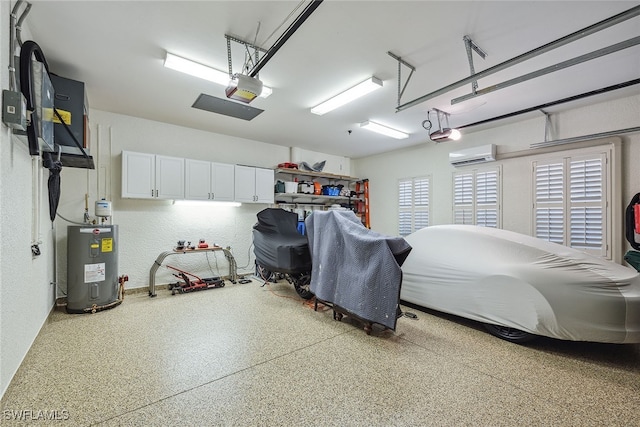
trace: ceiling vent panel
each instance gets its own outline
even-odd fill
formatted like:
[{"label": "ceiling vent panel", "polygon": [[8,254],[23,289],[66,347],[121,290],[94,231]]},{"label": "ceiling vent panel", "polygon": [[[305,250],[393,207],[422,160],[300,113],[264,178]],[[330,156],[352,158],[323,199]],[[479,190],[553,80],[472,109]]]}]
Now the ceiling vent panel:
[{"label": "ceiling vent panel", "polygon": [[224,99],[204,94],[200,94],[192,106],[192,107],[218,114],[245,120],[250,121],[263,112],[264,110]]}]

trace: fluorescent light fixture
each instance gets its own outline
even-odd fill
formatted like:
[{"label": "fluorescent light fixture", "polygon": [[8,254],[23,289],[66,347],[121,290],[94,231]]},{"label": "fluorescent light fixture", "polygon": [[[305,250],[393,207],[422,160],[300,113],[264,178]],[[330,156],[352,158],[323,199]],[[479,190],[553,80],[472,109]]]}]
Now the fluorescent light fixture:
[{"label": "fluorescent light fixture", "polygon": [[[228,73],[204,65],[178,56],[167,52],[164,64],[165,67],[207,80],[223,86],[226,88],[231,80]],[[265,98],[272,94],[272,89],[264,85],[260,97]]]},{"label": "fluorescent light fixture", "polygon": [[373,76],[349,89],[316,106],[311,109],[311,112],[318,115],[322,115],[339,107],[357,99],[377,89],[381,88],[383,84],[381,80]]},{"label": "fluorescent light fixture", "polygon": [[360,123],[360,127],[383,135],[389,136],[393,138],[399,139],[403,139],[408,138],[409,135],[403,132],[371,121],[364,121],[366,122]]},{"label": "fluorescent light fixture", "polygon": [[240,207],[242,204],[239,202],[215,201],[196,200],[174,200],[174,205],[187,206],[208,207],[206,206],[213,207]]}]

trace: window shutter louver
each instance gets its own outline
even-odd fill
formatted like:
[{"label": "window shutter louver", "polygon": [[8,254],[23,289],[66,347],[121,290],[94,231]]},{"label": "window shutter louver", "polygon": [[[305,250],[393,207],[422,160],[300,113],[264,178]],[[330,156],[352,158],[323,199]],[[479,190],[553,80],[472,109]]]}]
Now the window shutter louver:
[{"label": "window shutter louver", "polygon": [[429,225],[429,192],[430,178],[416,178],[399,181],[399,198],[398,202],[399,208],[399,235],[405,236]]},{"label": "window shutter louver", "polygon": [[571,247],[583,249],[601,249],[603,245],[603,203],[602,198],[603,192],[602,159],[575,160],[570,162],[570,182],[569,186],[570,212],[570,220],[569,243]]}]

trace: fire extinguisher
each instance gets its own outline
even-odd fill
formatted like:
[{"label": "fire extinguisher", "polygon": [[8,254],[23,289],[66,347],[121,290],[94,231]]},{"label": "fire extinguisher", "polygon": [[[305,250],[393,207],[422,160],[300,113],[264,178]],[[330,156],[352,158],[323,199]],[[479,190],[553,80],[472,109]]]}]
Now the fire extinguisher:
[{"label": "fire extinguisher", "polygon": [[632,199],[626,209],[625,216],[625,236],[627,240],[635,250],[640,250],[640,243],[636,241],[636,235],[640,235],[640,193],[637,193]]}]

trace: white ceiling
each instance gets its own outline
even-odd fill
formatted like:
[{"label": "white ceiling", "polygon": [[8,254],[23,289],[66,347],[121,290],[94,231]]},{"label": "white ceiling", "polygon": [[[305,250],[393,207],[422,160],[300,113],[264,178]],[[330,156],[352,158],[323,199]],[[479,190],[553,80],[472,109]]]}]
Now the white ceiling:
[{"label": "white ceiling", "polygon": [[[324,1],[262,69],[260,79],[275,91],[268,99],[256,98],[250,106],[266,110],[250,122],[195,109],[191,106],[201,92],[225,99],[224,87],[162,67],[166,51],[227,71],[226,33],[253,42],[260,22],[257,44],[268,50],[302,8],[267,40],[299,3],[293,1],[35,1],[24,24],[46,56],[51,72],[86,83],[91,108],[282,145],[356,158],[418,144],[432,144],[422,124],[430,109],[437,108],[451,113],[450,124],[455,127],[591,91],[640,77],[640,45],[451,106],[451,99],[471,92],[470,84],[397,113],[398,63],[387,54],[389,50],[417,68],[401,100],[401,105],[469,76],[470,72],[462,36],[469,35],[488,55],[485,61],[473,54],[476,73],[640,4],[633,1]],[[480,89],[640,35],[640,17],[636,17],[478,81]],[[309,108],[372,75],[384,80],[384,88],[321,117],[310,113]],[[407,140],[396,140],[360,129],[358,124],[369,119],[412,134]],[[244,55],[240,45],[233,43],[234,72],[241,71]],[[609,93],[608,98],[640,93],[639,85]],[[603,97],[591,97],[581,102],[598,102]],[[402,67],[403,85],[409,69]],[[480,128],[470,126],[463,134]]]}]

